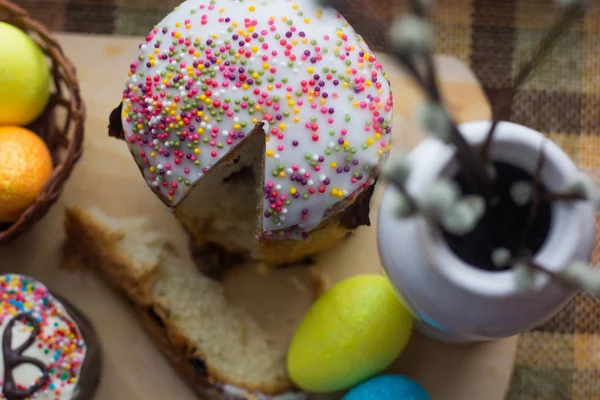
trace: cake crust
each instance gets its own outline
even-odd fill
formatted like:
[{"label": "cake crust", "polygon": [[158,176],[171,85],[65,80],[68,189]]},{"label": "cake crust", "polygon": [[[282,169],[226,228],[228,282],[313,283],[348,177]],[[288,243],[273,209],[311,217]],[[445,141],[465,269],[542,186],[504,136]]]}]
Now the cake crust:
[{"label": "cake crust", "polygon": [[[385,70],[368,46],[339,13],[312,0],[297,4],[291,0],[224,2],[220,8],[205,0],[188,0],[167,15],[149,34],[138,50],[137,59],[132,63],[120,105],[110,115],[109,135],[125,140],[142,175],[155,194],[174,212],[190,234],[196,248],[210,241],[234,253],[247,252],[252,258],[271,264],[289,263],[331,247],[358,226],[368,225],[368,206],[370,195],[359,196],[374,185],[380,168],[388,156],[392,117],[392,94]],[[202,184],[218,168],[245,153],[244,146],[259,125],[264,127],[264,146],[252,171],[261,173],[253,183],[257,192],[256,226],[246,232],[258,233],[255,244],[240,243],[236,238],[225,239],[222,232],[211,232],[211,228],[226,220],[230,210],[200,202],[203,193],[218,186]],[[214,217],[198,216],[193,208],[213,208]],[[362,207],[347,209],[359,198]],[[233,186],[229,197],[241,197]]]},{"label": "cake crust", "polygon": [[[294,391],[294,386],[289,378],[281,379],[276,382],[258,384],[251,382],[236,380],[223,371],[215,368],[193,341],[179,330],[172,320],[168,306],[159,299],[152,297],[152,288],[162,277],[158,267],[162,260],[157,260],[156,265],[148,265],[147,271],[140,273],[123,257],[113,251],[109,251],[109,244],[122,239],[122,235],[107,231],[84,210],[77,207],[69,207],[66,212],[65,223],[67,238],[65,245],[65,255],[70,259],[76,258],[78,262],[70,262],[66,264],[73,268],[77,265],[85,265],[94,269],[105,281],[125,295],[134,307],[145,328],[164,355],[178,372],[201,398],[228,400],[273,400],[281,399],[297,400],[304,399],[304,394]],[[175,251],[171,247],[167,247],[168,251]],[[160,244],[168,246],[168,241]]]}]

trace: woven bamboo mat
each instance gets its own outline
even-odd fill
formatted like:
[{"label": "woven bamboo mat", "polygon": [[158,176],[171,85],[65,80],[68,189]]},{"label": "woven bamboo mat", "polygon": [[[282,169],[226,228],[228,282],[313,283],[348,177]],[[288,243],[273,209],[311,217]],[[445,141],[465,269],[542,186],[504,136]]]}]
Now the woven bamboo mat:
[{"label": "woven bamboo mat", "polygon": [[[565,149],[578,164],[600,182],[600,7],[594,6],[585,20],[567,33],[546,63],[515,100],[510,119],[543,132]],[[557,10],[553,0],[436,0],[435,17],[438,52],[455,56],[471,67],[489,93],[506,85],[523,55],[534,46],[555,17]],[[600,399],[600,302],[586,295],[579,295],[552,320],[520,338],[515,369],[508,396],[508,400]],[[145,36],[152,27],[181,0],[15,0],[55,31],[86,33]],[[383,22],[388,22],[392,15],[403,11],[402,5],[393,5],[395,0],[347,0],[356,3],[363,3],[381,16]],[[381,33],[365,25],[359,13],[347,17],[375,48]],[[600,245],[596,245],[595,262],[600,261]]]}]

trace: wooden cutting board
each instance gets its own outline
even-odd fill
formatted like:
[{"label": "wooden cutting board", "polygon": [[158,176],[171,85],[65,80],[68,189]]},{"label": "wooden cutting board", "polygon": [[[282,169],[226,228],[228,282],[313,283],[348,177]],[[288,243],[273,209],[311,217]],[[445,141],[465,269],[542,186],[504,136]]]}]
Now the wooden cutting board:
[{"label": "wooden cutting board", "polygon": [[[118,104],[128,68],[141,39],[72,35],[59,35],[59,41],[76,66],[88,112],[84,156],[66,186],[64,194],[43,220],[27,235],[8,247],[0,247],[0,273],[19,272],[35,277],[79,306],[96,325],[105,350],[105,360],[103,380],[96,399],[190,400],[196,398],[174,372],[140,327],[133,312],[125,302],[92,274],[74,273],[59,269],[64,232],[62,224],[65,206],[73,204],[85,206],[95,205],[113,216],[125,216],[146,213],[152,215],[157,225],[170,232],[182,251],[186,250],[186,239],[177,222],[146,186],[123,143],[107,137],[107,122],[110,111]],[[391,370],[408,374],[424,385],[434,400],[503,399],[511,376],[516,346],[516,338],[468,346],[451,346],[439,344],[415,334],[408,348]],[[439,57],[437,61],[440,70],[443,92],[459,122],[489,118],[489,106],[473,74],[465,65],[453,58]],[[360,272],[378,273],[381,267],[377,255],[374,226],[360,229],[354,238],[318,257],[317,265],[330,283]],[[419,92],[391,59],[380,56],[391,78],[394,93],[395,111],[392,143],[395,148],[409,150],[422,139],[411,121],[412,114],[421,100]],[[375,223],[381,190],[380,186],[373,201],[372,219]]]}]

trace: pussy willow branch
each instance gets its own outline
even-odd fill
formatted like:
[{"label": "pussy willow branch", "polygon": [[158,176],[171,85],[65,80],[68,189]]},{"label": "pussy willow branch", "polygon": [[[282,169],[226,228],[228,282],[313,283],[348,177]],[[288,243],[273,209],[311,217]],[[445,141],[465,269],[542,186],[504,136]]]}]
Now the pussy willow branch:
[{"label": "pussy willow branch", "polygon": [[586,196],[578,194],[560,193],[545,193],[544,198],[552,202],[553,201],[587,201],[588,199]]},{"label": "pussy willow branch", "polygon": [[544,149],[544,142],[542,142],[542,146],[539,152],[533,183],[533,187],[530,210],[528,218],[518,243],[515,249],[513,249],[515,253],[526,247],[525,244],[528,235],[538,214],[541,195],[541,186],[542,172],[546,159]]},{"label": "pussy willow branch", "polygon": [[[469,184],[475,192],[480,193],[485,197],[489,199],[493,194],[493,179],[488,175],[488,170],[481,161],[477,153],[461,134],[451,116],[447,114],[450,124],[450,135],[451,141],[455,146],[457,154],[457,159],[465,175]],[[415,58],[405,54],[399,54],[395,51],[395,55],[409,74],[420,87],[430,102],[437,104],[441,106],[443,101],[440,92],[437,77],[435,63],[431,52],[427,52],[423,57],[425,72],[421,74]],[[419,17],[426,18],[426,9],[422,1],[416,0],[412,0],[412,12]]]},{"label": "pussy willow branch", "polygon": [[527,61],[521,64],[518,71],[511,84],[493,107],[492,124],[488,132],[485,140],[480,150],[483,160],[487,162],[489,155],[489,151],[497,125],[500,121],[501,116],[505,115],[509,110],[512,105],[514,97],[519,92],[535,70],[541,66],[564,33],[583,15],[587,5],[582,1],[577,1],[568,6],[551,28],[549,32],[537,46]]},{"label": "pussy willow branch", "polygon": [[420,17],[425,18],[427,17],[427,9],[426,2],[417,0],[414,0],[411,5],[413,14]]},{"label": "pussy willow branch", "polygon": [[525,260],[515,260],[515,265],[520,262],[525,264],[533,270],[538,271],[544,274],[566,286],[575,289],[581,289],[581,286],[571,281],[559,273],[554,272],[549,270],[542,266],[536,263],[531,259],[527,259]]},{"label": "pussy willow branch", "polygon": [[408,191],[405,184],[401,184],[403,185],[397,185],[396,187],[400,192],[406,199],[410,206],[412,210],[417,210],[418,208],[417,203],[410,193]]},{"label": "pussy willow branch", "polygon": [[[375,34],[377,46],[381,48],[388,48],[390,44],[388,36],[382,28],[380,17],[375,9],[372,5],[373,0],[318,0],[323,6],[327,6],[334,9],[345,18],[349,21],[351,21],[352,17],[357,15],[356,10],[361,10],[360,15],[361,26],[368,27],[370,32]],[[365,32],[361,32],[361,36],[365,36]]]}]

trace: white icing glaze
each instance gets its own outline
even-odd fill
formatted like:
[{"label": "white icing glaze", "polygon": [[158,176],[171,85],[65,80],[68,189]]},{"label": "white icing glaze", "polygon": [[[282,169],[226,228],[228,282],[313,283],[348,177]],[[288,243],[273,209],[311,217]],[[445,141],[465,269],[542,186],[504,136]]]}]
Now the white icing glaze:
[{"label": "white icing glaze", "polygon": [[307,232],[316,227],[338,205],[346,206],[357,194],[371,184],[388,153],[392,114],[392,95],[385,73],[361,37],[332,9],[321,10],[312,0],[187,0],[161,21],[141,45],[124,91],[122,122],[129,147],[148,184],[171,207],[175,206],[193,185],[218,161],[247,136],[258,122],[265,122],[266,140],[263,230],[267,236],[288,231]]},{"label": "white icing glaze", "polygon": [[[45,286],[28,277],[17,275],[2,275],[0,279],[0,292],[2,293],[0,339],[4,336],[8,324],[13,319],[13,315],[22,312],[29,313],[40,322],[40,333],[31,346],[24,351],[23,355],[37,359],[51,369],[49,384],[44,387],[29,398],[33,400],[71,400],[76,393],[79,374],[86,352],[86,346],[75,323],[70,317],[64,307],[50,294]],[[16,384],[28,388],[34,385],[37,380],[42,377],[42,371],[36,366],[29,363],[25,363],[16,367],[13,371],[13,378]],[[12,329],[12,350],[16,349],[26,341],[31,335],[31,327],[23,320],[17,320]],[[0,399],[6,398],[3,392],[5,366],[3,360],[0,364]],[[23,286],[20,284],[24,279],[33,290],[22,290]],[[3,349],[0,345],[0,358],[4,360]]]}]

